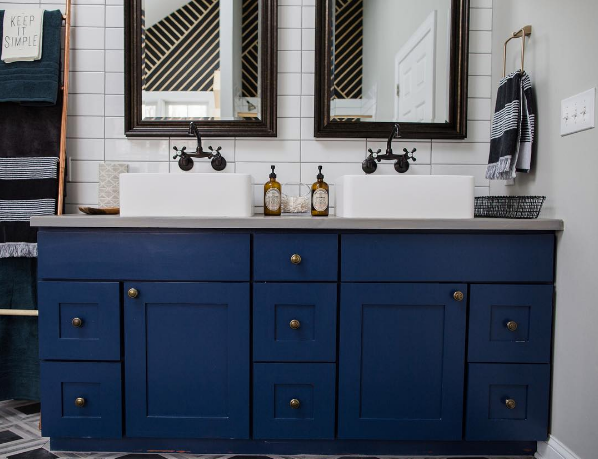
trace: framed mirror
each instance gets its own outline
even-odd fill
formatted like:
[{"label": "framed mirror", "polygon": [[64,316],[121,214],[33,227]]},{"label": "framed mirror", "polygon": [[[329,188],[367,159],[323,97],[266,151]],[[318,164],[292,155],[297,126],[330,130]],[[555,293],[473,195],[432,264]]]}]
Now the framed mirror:
[{"label": "framed mirror", "polygon": [[467,133],[467,113],[469,14],[469,0],[316,0],[316,47],[315,136],[322,138],[387,138],[395,123],[400,123],[402,138],[425,139],[464,139]]},{"label": "framed mirror", "polygon": [[163,137],[188,135],[190,122],[194,122],[203,136],[232,137],[276,137],[277,91],[277,0],[129,0],[124,3],[125,13],[125,130],[126,136],[158,136]]}]

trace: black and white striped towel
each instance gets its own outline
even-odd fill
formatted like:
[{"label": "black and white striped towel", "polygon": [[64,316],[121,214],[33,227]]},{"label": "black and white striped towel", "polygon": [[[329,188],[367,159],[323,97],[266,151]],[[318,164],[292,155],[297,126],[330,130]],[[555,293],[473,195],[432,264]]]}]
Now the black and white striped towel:
[{"label": "black and white striped towel", "polygon": [[29,226],[31,216],[55,215],[56,211],[56,201],[58,189],[57,177],[62,105],[39,107],[24,106],[13,103],[0,103],[0,258],[23,257],[37,257],[37,230]]},{"label": "black and white striped towel", "polygon": [[535,117],[531,79],[524,71],[516,71],[501,80],[498,91],[495,112],[492,124],[489,162],[485,178],[492,180],[506,180],[514,178],[518,172],[529,173],[531,169],[532,150],[535,132]]}]

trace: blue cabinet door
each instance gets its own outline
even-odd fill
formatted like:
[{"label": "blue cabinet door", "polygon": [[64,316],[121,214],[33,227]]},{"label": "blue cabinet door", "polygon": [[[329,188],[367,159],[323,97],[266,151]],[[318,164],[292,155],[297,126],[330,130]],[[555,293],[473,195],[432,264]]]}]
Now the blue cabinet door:
[{"label": "blue cabinet door", "polygon": [[136,298],[125,297],[125,326],[126,432],[128,437],[192,438],[229,438],[246,439],[249,435],[249,413],[250,399],[249,376],[250,344],[249,285],[237,283],[125,283],[125,292],[134,287],[138,293]]},{"label": "blue cabinet door", "polygon": [[[460,440],[462,435],[467,291],[467,285],[433,284],[348,284],[341,287],[340,326],[339,386],[338,436],[344,439],[414,440]],[[458,290],[465,295],[462,301],[455,300],[453,296]]]}]

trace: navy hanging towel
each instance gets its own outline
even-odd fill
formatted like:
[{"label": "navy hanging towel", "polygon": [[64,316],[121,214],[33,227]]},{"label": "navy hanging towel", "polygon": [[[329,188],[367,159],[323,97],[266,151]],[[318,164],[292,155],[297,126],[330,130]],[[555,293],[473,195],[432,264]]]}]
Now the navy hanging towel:
[{"label": "navy hanging towel", "polygon": [[[57,103],[57,98],[59,90],[61,69],[60,68],[62,13],[58,10],[44,12],[43,26],[42,53],[41,59],[31,62],[18,62],[6,63],[0,60],[0,102],[14,102],[25,104],[53,105]],[[3,25],[5,11],[0,10],[0,37],[3,37]]]},{"label": "navy hanging towel", "polygon": [[60,145],[62,110],[62,95],[58,99],[59,104],[52,106],[26,106],[9,103],[0,103],[0,137],[2,144],[0,151],[0,258],[37,256],[36,229],[30,227],[30,216],[55,215],[58,190],[58,160]]},{"label": "navy hanging towel", "polygon": [[524,71],[517,71],[500,80],[496,103],[496,108],[492,124],[489,162],[485,178],[492,180],[507,180],[516,177],[517,172],[529,173],[531,169],[532,150],[535,132],[535,115],[531,78]]}]

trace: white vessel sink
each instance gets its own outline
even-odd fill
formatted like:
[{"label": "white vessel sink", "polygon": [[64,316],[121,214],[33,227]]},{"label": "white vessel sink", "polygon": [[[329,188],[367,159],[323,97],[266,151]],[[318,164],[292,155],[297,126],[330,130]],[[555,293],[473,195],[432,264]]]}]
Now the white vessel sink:
[{"label": "white vessel sink", "polygon": [[253,215],[253,203],[252,176],[245,174],[218,174],[214,173],[206,174],[199,173],[193,174],[162,174],[141,173],[137,174],[121,174],[120,179],[120,215],[124,217],[248,217]]},{"label": "white vessel sink", "polygon": [[468,219],[474,217],[474,176],[378,176],[350,175],[341,177],[337,182],[336,199],[336,213],[338,217],[353,218],[439,219]]}]

